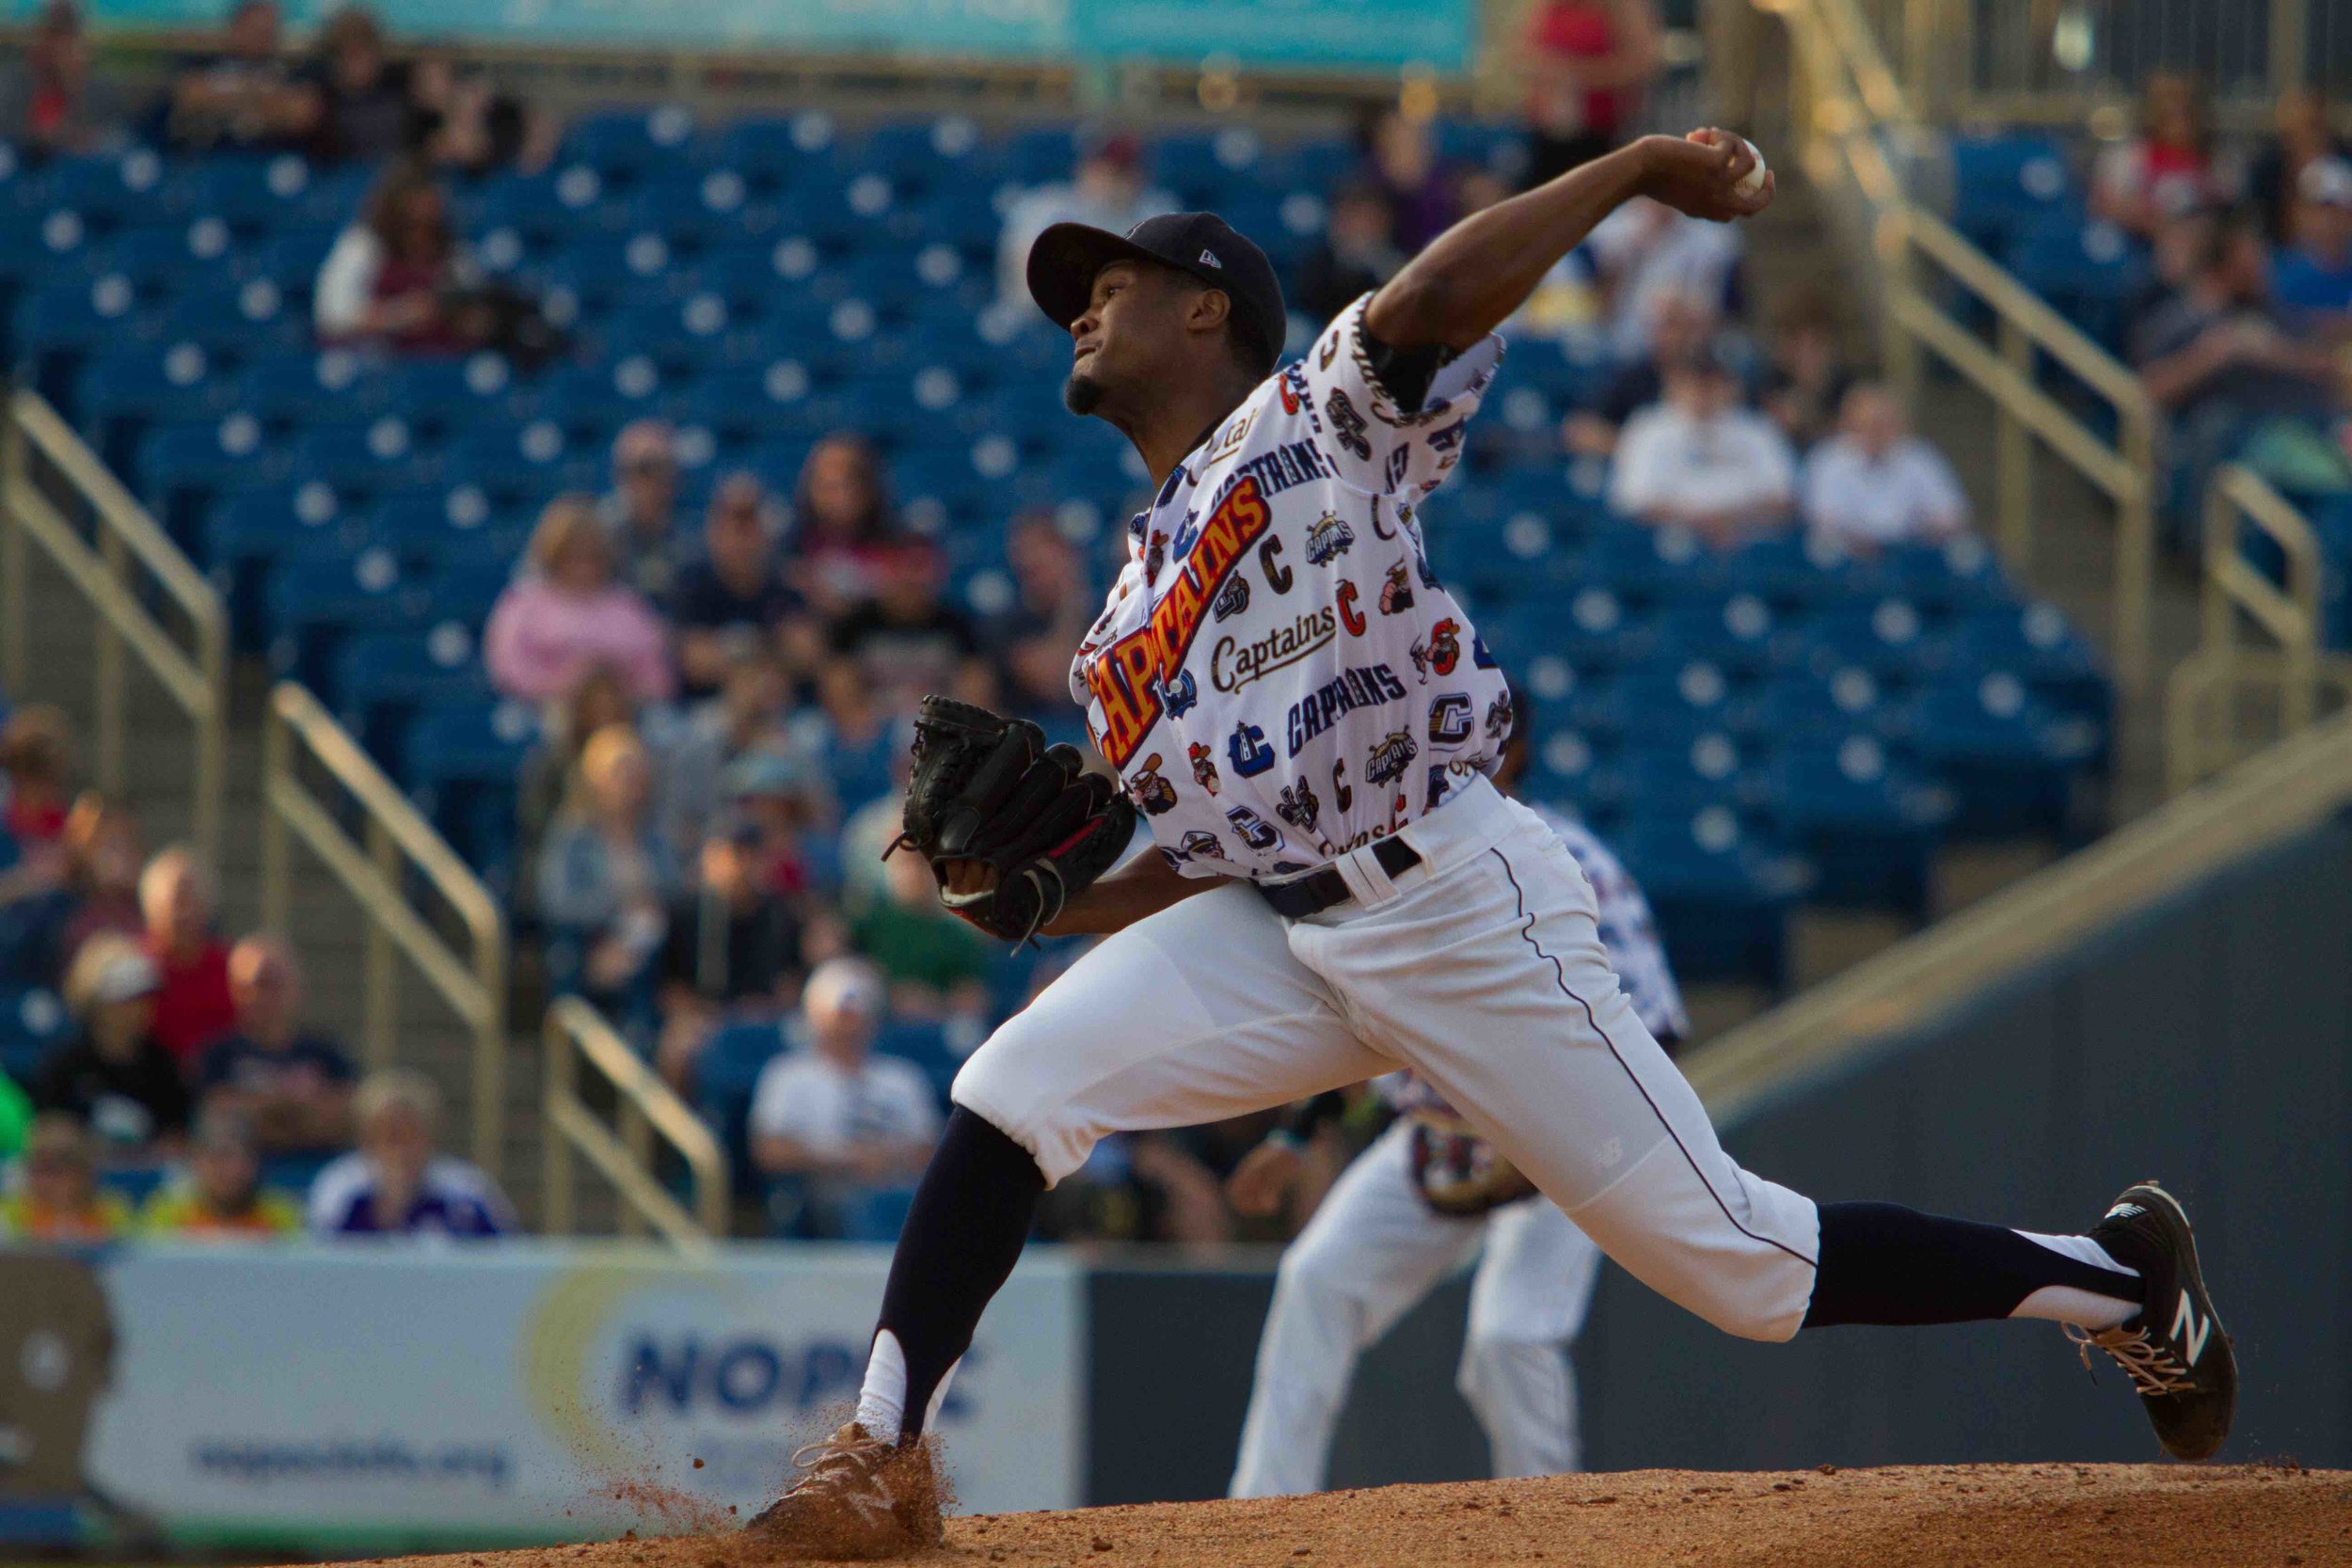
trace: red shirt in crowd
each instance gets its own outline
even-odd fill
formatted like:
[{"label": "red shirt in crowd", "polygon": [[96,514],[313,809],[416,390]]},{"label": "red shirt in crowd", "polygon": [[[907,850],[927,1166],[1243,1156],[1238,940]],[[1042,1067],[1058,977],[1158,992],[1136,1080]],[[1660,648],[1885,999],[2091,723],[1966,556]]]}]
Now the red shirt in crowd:
[{"label": "red shirt in crowd", "polygon": [[[1613,7],[1591,0],[1550,0],[1532,15],[1528,40],[1535,51],[1570,59],[1600,60],[1613,55],[1620,42]],[[1584,90],[1581,110],[1581,130],[1594,135],[1613,135],[1629,120],[1638,96],[1624,88],[1597,87]],[[1538,105],[1531,107],[1531,117],[1541,122],[1546,119]]]},{"label": "red shirt in crowd", "polygon": [[180,958],[149,944],[149,953],[160,972],[161,986],[154,999],[153,1037],[186,1069],[203,1049],[234,1027],[235,1011],[229,986],[228,947],[217,942],[208,942],[194,957]]}]

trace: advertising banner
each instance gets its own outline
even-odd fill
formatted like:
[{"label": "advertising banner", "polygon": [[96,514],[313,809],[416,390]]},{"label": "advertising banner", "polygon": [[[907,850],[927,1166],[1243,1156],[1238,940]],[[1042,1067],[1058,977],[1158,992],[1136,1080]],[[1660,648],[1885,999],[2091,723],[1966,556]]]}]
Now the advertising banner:
[{"label": "advertising banner", "polygon": [[[371,1550],[537,1541],[726,1526],[773,1497],[795,1449],[847,1418],[889,1259],[883,1249],[741,1245],[701,1263],[645,1247],[524,1243],[489,1249],[350,1245],[277,1249],[135,1245],[83,1255],[0,1250],[0,1538],[91,1526],[94,1511],[177,1541]],[[959,1508],[966,1513],[1062,1507],[1080,1501],[1085,1450],[1083,1279],[1077,1268],[1044,1249],[1026,1259],[989,1314],[941,1417]]]},{"label": "advertising banner", "polygon": [[[693,6],[647,6],[634,0],[375,0],[370,7],[399,37],[464,39],[518,44],[873,54],[919,57],[1117,60],[1141,58],[1190,65],[1214,56],[1234,63],[1286,68],[1426,66],[1448,72],[1468,70],[1474,51],[1474,17],[1470,0],[706,0]],[[83,8],[102,26],[207,27],[218,23],[221,0],[95,0]],[[289,0],[283,10],[290,24],[309,27],[338,8],[331,0]],[[0,19],[29,20],[40,10],[41,0],[0,0]]]}]

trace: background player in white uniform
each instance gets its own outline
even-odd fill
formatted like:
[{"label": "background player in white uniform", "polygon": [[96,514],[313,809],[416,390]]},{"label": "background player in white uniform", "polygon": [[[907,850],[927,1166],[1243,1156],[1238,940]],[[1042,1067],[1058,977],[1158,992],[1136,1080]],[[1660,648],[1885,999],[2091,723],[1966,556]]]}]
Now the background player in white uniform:
[{"label": "background player in white uniform", "polygon": [[[1077,1167],[1104,1132],[1223,1119],[1412,1067],[1629,1273],[1731,1334],[1781,1341],[1807,1326],[2039,1317],[2071,1323],[2126,1365],[2168,1449],[2201,1458],[2227,1433],[2236,1382],[2178,1204],[2152,1184],[2133,1187],[2089,1235],[2046,1237],[1875,1203],[1817,1204],[1737,1165],[1609,969],[1590,884],[1551,830],[1486,779],[1512,721],[1502,680],[1463,613],[1427,573],[1413,505],[1452,468],[1502,355],[1493,329],[1604,215],[1639,193],[1718,221],[1760,210],[1771,191],[1737,192],[1755,159],[1738,137],[1645,138],[1463,220],[1324,330],[1304,359],[1275,373],[1285,310],[1264,253],[1213,214],[1165,214],[1121,236],[1069,224],[1047,230],[1030,253],[1030,292],[1074,341],[1065,402],[1126,434],[1160,488],[1132,527],[1130,557],[1072,671],[1092,734],[1151,821],[1159,847],[1072,895],[1049,930],[1107,936],[981,1046],[958,1075],[951,1115],[901,1231],[854,1420],[810,1452],[801,1481],[755,1523],[786,1548],[830,1556],[917,1550],[942,1539],[930,1463],[918,1438],[989,1301],[1015,1264],[1043,1190]],[[949,893],[973,899],[993,871],[946,867]]]},{"label": "background player in white uniform", "polygon": [[[1357,1358],[1476,1252],[1457,1386],[1488,1437],[1492,1473],[1504,1479],[1581,1469],[1574,1373],[1565,1351],[1581,1330],[1599,1273],[1600,1250],[1549,1200],[1529,1191],[1425,1082],[1409,1071],[1387,1075],[1373,1084],[1397,1117],[1340,1177],[1284,1255],[1261,1341],[1230,1495],[1244,1498],[1322,1490],[1333,1435]],[[1667,1046],[1688,1034],[1688,1018],[1642,891],[1607,847],[1584,826],[1537,804],[1531,807],[1562,840],[1594,887],[1601,943],[1643,1024]],[[1236,1169],[1228,1189],[1245,1212],[1270,1212],[1303,1168],[1300,1147],[1338,1097],[1327,1094],[1308,1104]],[[1525,762],[1525,700],[1513,694],[1521,732],[1506,749],[1495,784],[1507,789]]]}]

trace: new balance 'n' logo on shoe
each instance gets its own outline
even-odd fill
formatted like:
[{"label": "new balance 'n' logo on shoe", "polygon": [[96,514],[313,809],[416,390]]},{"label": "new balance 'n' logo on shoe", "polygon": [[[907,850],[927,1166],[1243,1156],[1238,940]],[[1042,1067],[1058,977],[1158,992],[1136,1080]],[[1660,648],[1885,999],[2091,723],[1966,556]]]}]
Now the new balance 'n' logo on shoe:
[{"label": "new balance 'n' logo on shoe", "polygon": [[936,1478],[928,1449],[919,1443],[901,1447],[870,1436],[853,1421],[824,1441],[806,1447],[793,1457],[803,1474],[784,1495],[745,1528],[794,1556],[841,1560],[872,1560],[903,1557],[942,1544],[944,1534]]},{"label": "new balance 'n' logo on shoe", "polygon": [[2200,1461],[2217,1451],[2230,1431],[2238,1386],[2233,1349],[2203,1284],[2192,1230],[2179,1202],[2152,1181],[2128,1188],[2090,1234],[2116,1260],[2137,1271],[2144,1281],[2143,1310],[2118,1327],[2095,1333],[2070,1328],[2088,1366],[2090,1348],[2102,1349],[2119,1363],[2132,1381],[2164,1448],[2176,1458]]}]

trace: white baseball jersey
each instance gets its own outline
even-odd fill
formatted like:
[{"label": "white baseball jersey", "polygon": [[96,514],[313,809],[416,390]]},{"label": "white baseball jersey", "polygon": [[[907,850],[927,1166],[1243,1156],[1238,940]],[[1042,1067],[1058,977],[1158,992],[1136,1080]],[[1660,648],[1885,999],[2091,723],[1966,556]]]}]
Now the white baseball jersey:
[{"label": "white baseball jersey", "polygon": [[[1607,958],[1637,1017],[1654,1037],[1671,1040],[1688,1036],[1690,1025],[1683,1000],[1663,949],[1645,894],[1615,856],[1586,826],[1541,803],[1527,802],[1531,810],[1562,840],[1593,887],[1597,905],[1598,932]],[[1383,1075],[1374,1083],[1383,1101],[1399,1113],[1422,1110],[1452,1113],[1442,1097],[1416,1073],[1406,1070]]]},{"label": "white baseball jersey", "polygon": [[1367,294],[1339,315],[1306,356],[1267,378],[1169,474],[1149,508],[1131,520],[1129,558],[1072,666],[1071,684],[1096,744],[1150,820],[1160,852],[1185,874],[1276,879],[1304,871],[1396,831],[1493,766],[1512,722],[1505,683],[1461,609],[1429,571],[1413,506],[1459,459],[1466,425],[1501,361],[1502,341],[1491,336],[1439,369],[1419,411],[1403,412],[1373,371],[1361,333]]}]

